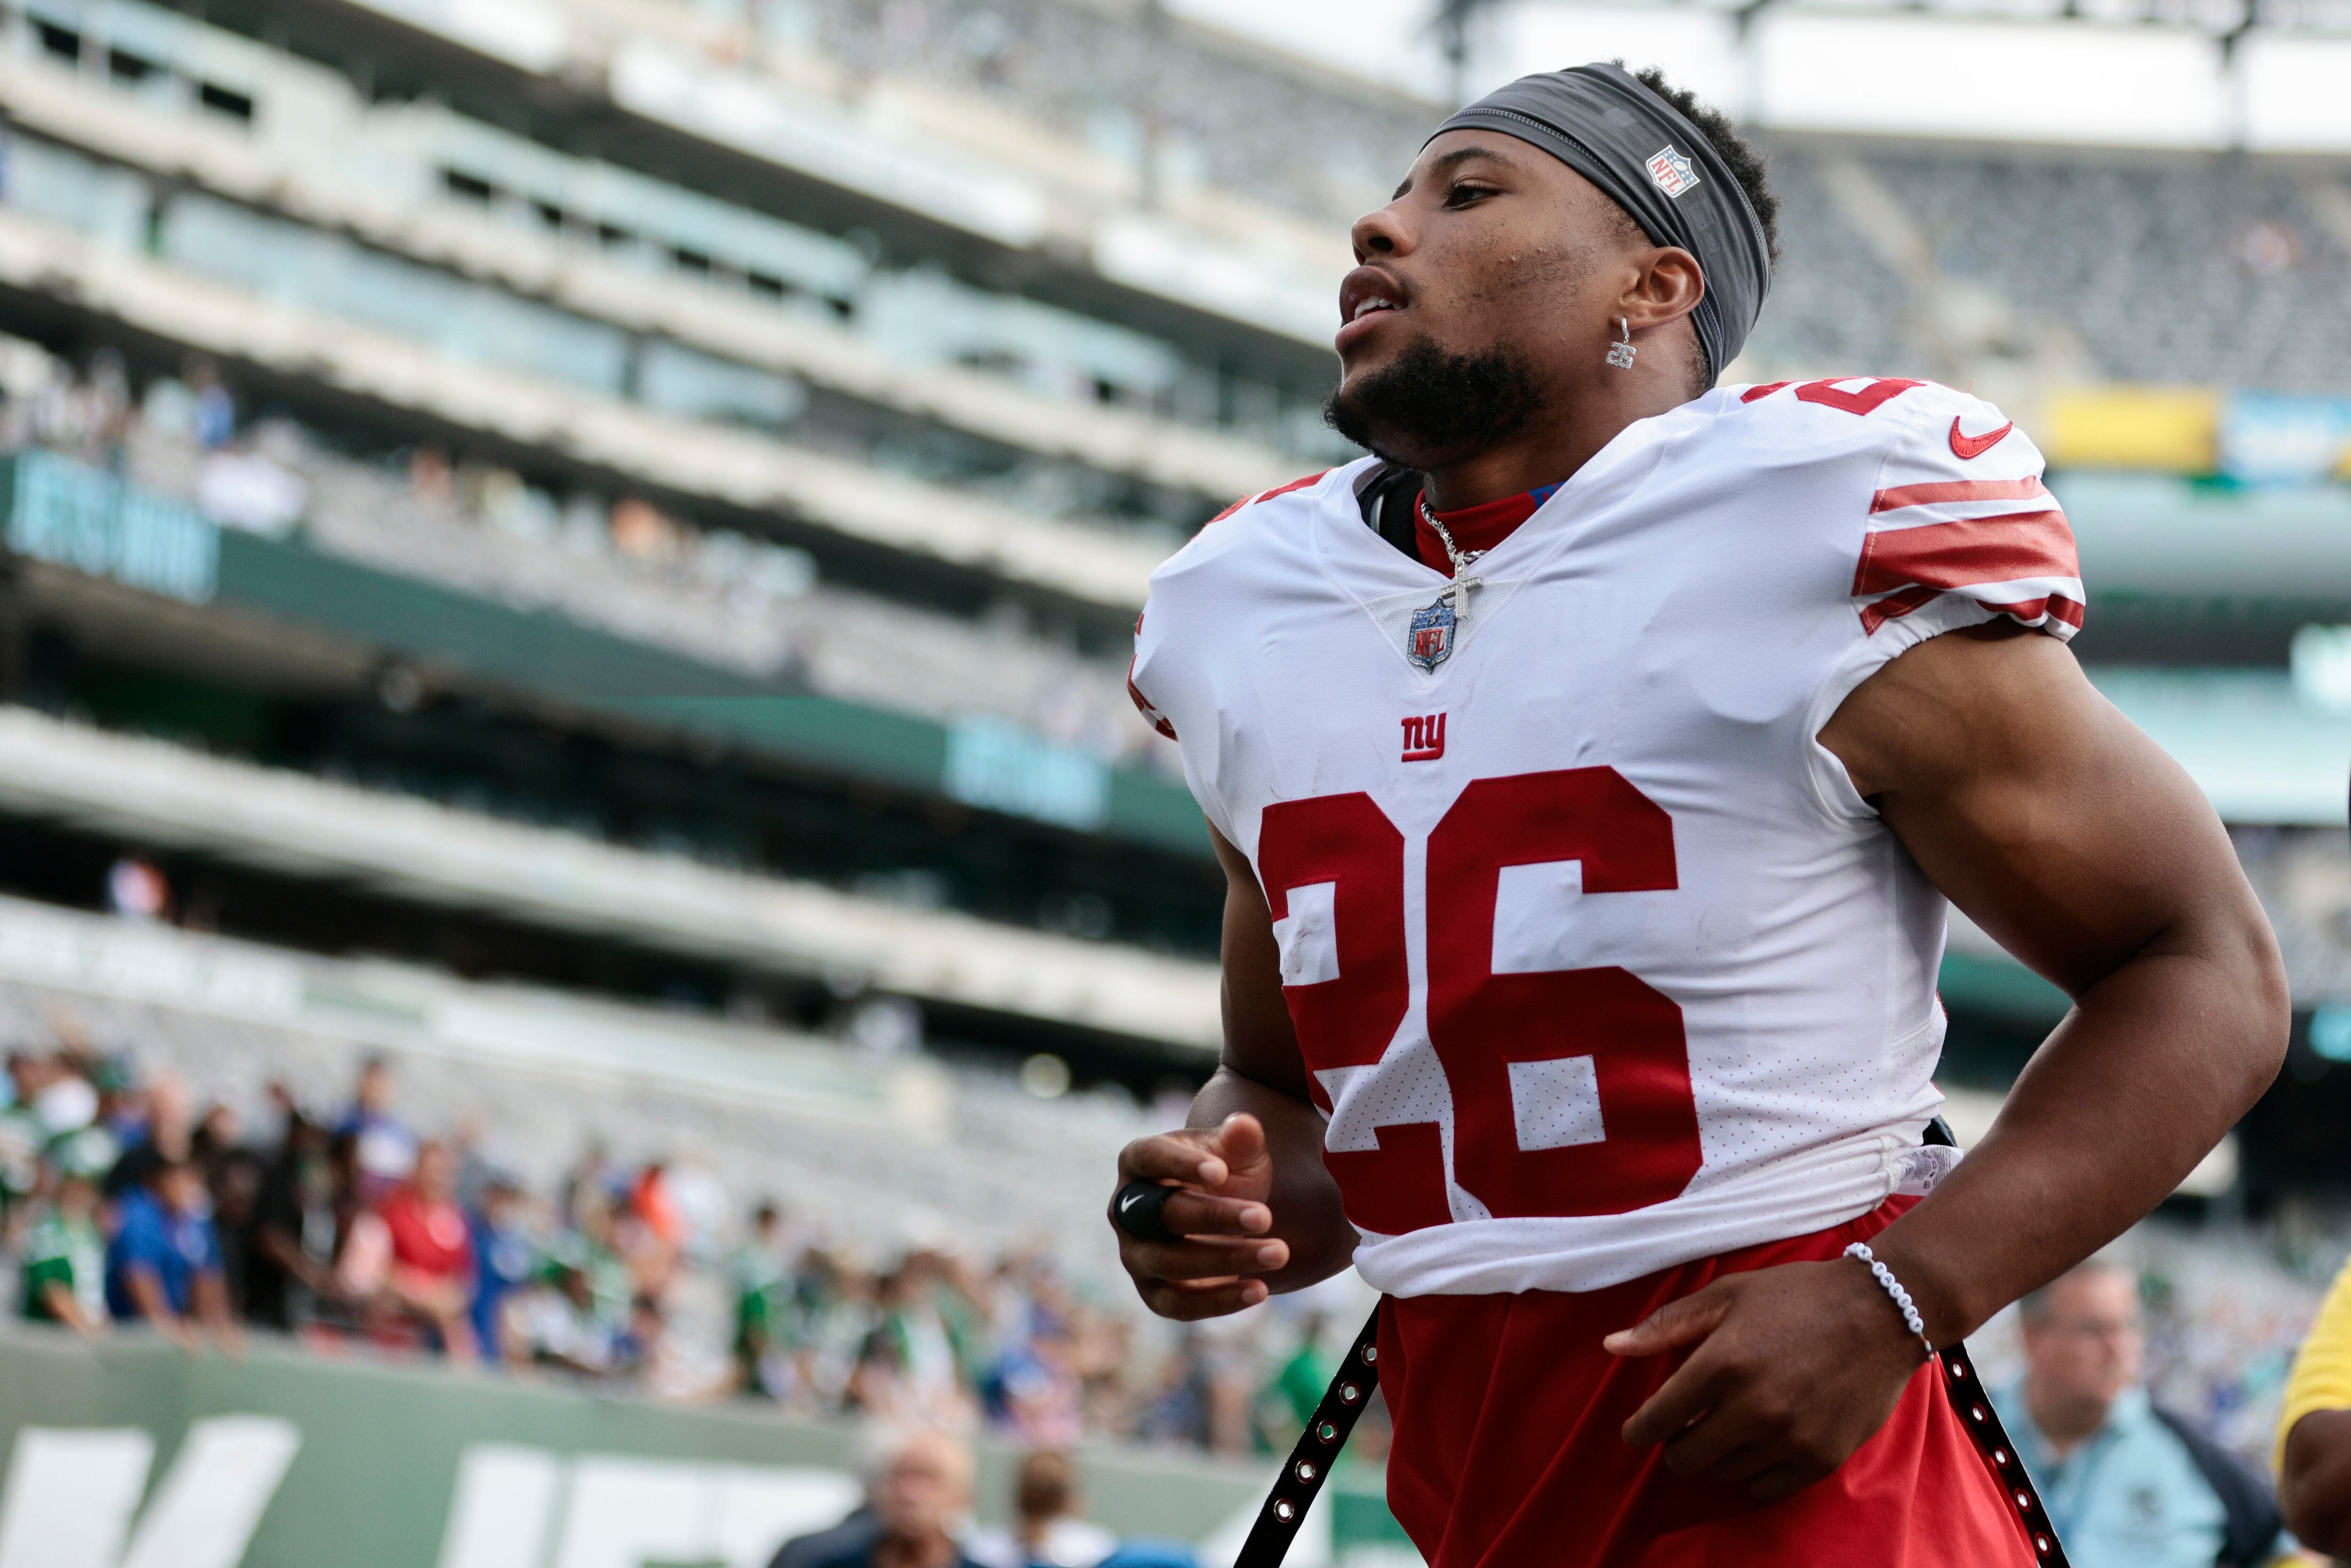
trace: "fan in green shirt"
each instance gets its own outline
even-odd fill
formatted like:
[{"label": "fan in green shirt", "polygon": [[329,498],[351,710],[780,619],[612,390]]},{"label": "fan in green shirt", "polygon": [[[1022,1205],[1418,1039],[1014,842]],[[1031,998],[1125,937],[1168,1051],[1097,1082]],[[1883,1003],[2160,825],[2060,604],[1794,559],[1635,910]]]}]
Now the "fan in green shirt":
[{"label": "fan in green shirt", "polygon": [[86,1175],[68,1174],[61,1178],[55,1201],[36,1221],[28,1237],[24,1270],[24,1313],[30,1320],[60,1322],[88,1335],[101,1332],[108,1320],[105,1293],[105,1240],[96,1223],[97,1187]]}]

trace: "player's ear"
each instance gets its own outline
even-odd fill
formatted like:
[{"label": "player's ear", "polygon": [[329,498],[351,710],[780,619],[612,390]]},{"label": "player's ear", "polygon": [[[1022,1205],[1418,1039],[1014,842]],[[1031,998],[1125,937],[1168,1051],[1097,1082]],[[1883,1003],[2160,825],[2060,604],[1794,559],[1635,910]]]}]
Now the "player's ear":
[{"label": "player's ear", "polygon": [[1666,325],[1689,315],[1704,294],[1704,281],[1698,261],[1687,250],[1667,246],[1649,252],[1615,314],[1627,318],[1634,330]]}]

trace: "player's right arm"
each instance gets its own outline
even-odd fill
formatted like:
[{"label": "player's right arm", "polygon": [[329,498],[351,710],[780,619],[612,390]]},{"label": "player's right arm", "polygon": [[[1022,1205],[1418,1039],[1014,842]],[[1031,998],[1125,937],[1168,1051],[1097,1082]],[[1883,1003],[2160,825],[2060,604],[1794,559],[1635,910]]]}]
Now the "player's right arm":
[{"label": "player's right arm", "polygon": [[1324,1120],[1309,1097],[1307,1072],[1283,996],[1270,908],[1246,856],[1211,826],[1210,834],[1228,881],[1222,935],[1222,1007],[1225,1041],[1219,1068],[1194,1101],[1186,1129],[1135,1140],[1120,1154],[1118,1185],[1143,1179],[1179,1187],[1162,1210],[1166,1224],[1182,1240],[1144,1243],[1116,1228],[1123,1260],[1146,1305],[1162,1316],[1188,1321],[1226,1314],[1262,1301],[1270,1291],[1300,1289],[1347,1267],[1358,1237],[1342,1211],[1339,1190],[1322,1160]]}]

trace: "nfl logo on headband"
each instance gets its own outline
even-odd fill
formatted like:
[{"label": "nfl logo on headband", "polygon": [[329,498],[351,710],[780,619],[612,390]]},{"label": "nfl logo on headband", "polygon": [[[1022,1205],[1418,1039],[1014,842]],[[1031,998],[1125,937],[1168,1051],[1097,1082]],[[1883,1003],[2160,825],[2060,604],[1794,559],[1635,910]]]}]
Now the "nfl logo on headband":
[{"label": "nfl logo on headband", "polygon": [[1654,183],[1670,198],[1677,198],[1701,183],[1690,159],[1669,144],[1646,159],[1646,166]]}]

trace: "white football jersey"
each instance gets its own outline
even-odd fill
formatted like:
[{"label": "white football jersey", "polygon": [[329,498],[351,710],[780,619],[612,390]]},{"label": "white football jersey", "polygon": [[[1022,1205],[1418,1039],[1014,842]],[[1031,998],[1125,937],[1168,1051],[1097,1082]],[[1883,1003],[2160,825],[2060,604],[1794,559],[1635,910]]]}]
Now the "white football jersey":
[{"label": "white football jersey", "polygon": [[2030,441],[1983,402],[1927,382],[1854,379],[1719,390],[1625,430],[1469,571],[1458,591],[1365,524],[1358,493],[1380,470],[1369,458],[1251,500],[1210,526],[1155,573],[1132,675],[1137,703],[1178,742],[1187,779],[1212,823],[1252,861],[1271,909],[1285,989],[1367,1280],[1396,1294],[1595,1289],[1730,1249],[1821,1230],[1933,1182],[1949,1152],[1921,1147],[1945,1023],[1935,994],[1947,906],[1815,737],[1845,695],[1885,662],[1929,636],[2003,615],[2067,638],[2085,603],[2073,540]]}]

